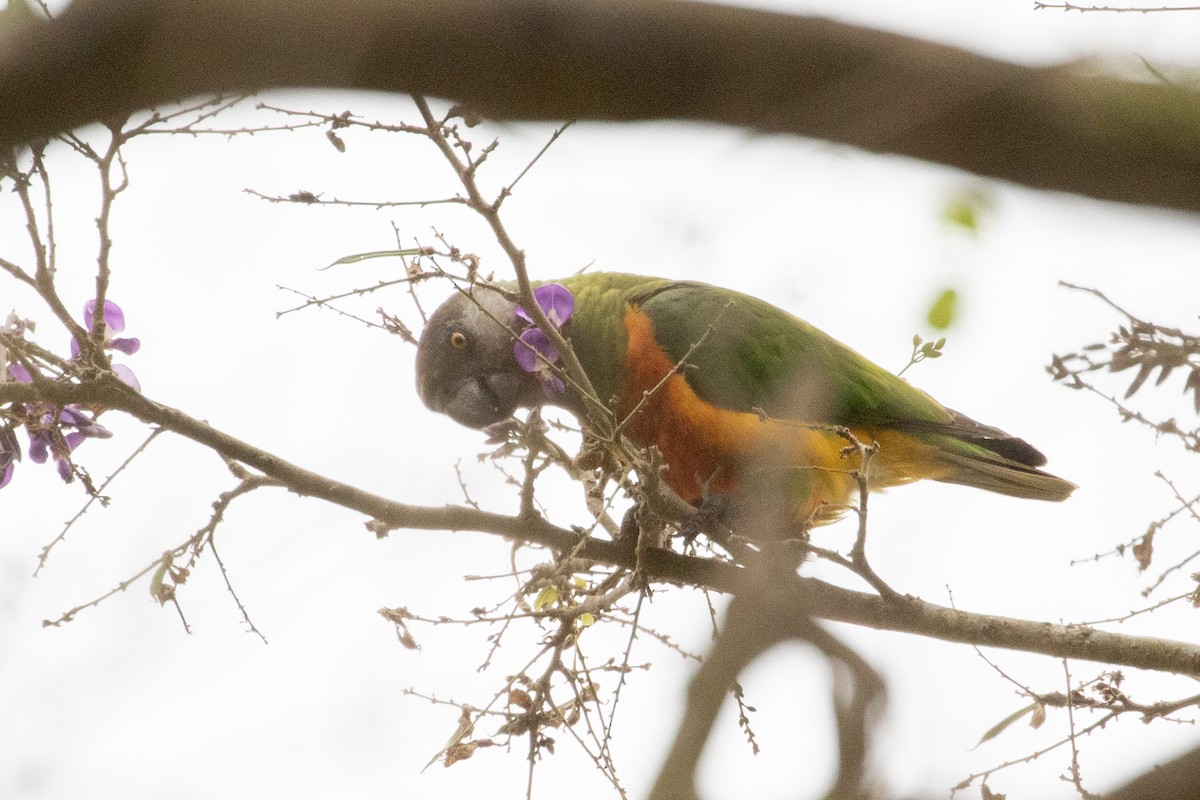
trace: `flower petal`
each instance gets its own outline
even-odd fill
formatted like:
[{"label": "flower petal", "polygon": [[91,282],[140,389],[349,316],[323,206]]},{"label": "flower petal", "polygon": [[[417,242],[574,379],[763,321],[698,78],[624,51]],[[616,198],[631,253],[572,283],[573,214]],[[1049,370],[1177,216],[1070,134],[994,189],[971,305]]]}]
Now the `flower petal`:
[{"label": "flower petal", "polygon": [[[59,415],[60,426],[77,428],[79,437],[111,438],[112,433],[85,413],[78,406],[72,405],[64,408]],[[67,434],[68,439],[76,434]]]},{"label": "flower petal", "polygon": [[67,446],[68,452],[73,452],[87,438],[87,434],[82,432],[73,432],[65,435],[64,440]]},{"label": "flower petal", "polygon": [[140,348],[140,339],[136,338],[115,338],[110,342],[110,347],[128,355],[134,355]]},{"label": "flower petal", "polygon": [[556,374],[548,369],[538,373],[538,377],[545,395],[551,398],[556,394],[562,394],[565,390],[565,382]]},{"label": "flower petal", "polygon": [[126,324],[124,315],[122,309],[115,303],[109,300],[105,300],[104,317],[106,328],[113,333],[121,333],[125,328]]},{"label": "flower petal", "polygon": [[19,382],[26,383],[31,383],[32,379],[30,374],[24,365],[17,363],[13,363],[8,366],[8,374],[10,378]]},{"label": "flower petal", "polygon": [[5,487],[10,481],[15,470],[15,463],[10,463],[0,474],[0,488]]},{"label": "flower petal", "polygon": [[140,383],[130,368],[121,364],[114,364],[111,368],[117,378],[128,385],[136,391],[140,393],[141,389]]},{"label": "flower petal", "polygon": [[[562,284],[550,283],[536,288],[533,293],[536,301],[553,325],[557,328],[566,322],[572,315],[575,301],[573,296]],[[522,306],[518,305],[516,309],[516,315],[521,319],[527,322],[534,323],[533,319]]]},{"label": "flower petal", "polygon": [[562,284],[550,283],[541,286],[534,290],[534,297],[552,324],[560,328],[572,315],[575,301],[573,296]]},{"label": "flower petal", "polygon": [[59,414],[59,421],[61,425],[80,428],[90,425],[92,421],[76,407],[68,406],[61,410]]},{"label": "flower petal", "polygon": [[74,477],[72,466],[69,460],[65,458],[55,460],[58,473],[64,482],[71,483]]},{"label": "flower petal", "polygon": [[45,463],[48,457],[49,433],[45,431],[41,431],[30,436],[29,454],[32,461],[36,463]]},{"label": "flower petal", "polygon": [[[123,312],[117,304],[110,300],[105,300],[103,317],[106,329],[114,333],[119,333],[124,330],[126,324]],[[85,327],[90,331],[93,326],[96,301],[93,299],[86,302],[84,308],[84,317]]]},{"label": "flower petal", "polygon": [[541,330],[537,328],[530,328],[522,333],[519,341],[514,343],[514,355],[515,359],[522,369],[528,372],[536,372],[541,361],[536,354],[540,353],[547,361],[554,363],[558,358],[558,352]]}]

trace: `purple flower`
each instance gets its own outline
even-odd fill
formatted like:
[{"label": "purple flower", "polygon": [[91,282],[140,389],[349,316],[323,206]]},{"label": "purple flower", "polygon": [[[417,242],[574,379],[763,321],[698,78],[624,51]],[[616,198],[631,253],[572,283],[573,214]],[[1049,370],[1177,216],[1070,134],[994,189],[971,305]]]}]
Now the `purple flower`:
[{"label": "purple flower", "polygon": [[[111,438],[111,432],[96,421],[94,414],[98,411],[79,404],[70,404],[60,409],[51,402],[24,403],[23,423],[29,438],[29,457],[36,463],[44,463],[53,458],[59,475],[66,482],[73,481],[75,469],[71,460],[72,452],[88,438]],[[141,343],[136,338],[114,338],[112,334],[124,331],[125,319],[120,307],[107,300],[104,306],[104,334],[103,347],[129,354],[137,352]],[[15,462],[22,456],[11,426],[0,428],[0,489],[12,478]],[[0,380],[9,379],[24,383],[33,383],[33,377],[25,365],[14,361],[0,375]],[[140,386],[132,371],[124,365],[116,364],[110,368],[120,380],[139,391]],[[95,321],[96,301],[89,301],[84,308],[84,325],[90,330]],[[74,359],[80,355],[79,343],[72,338],[71,348]]]},{"label": "purple flower", "polygon": [[118,379],[140,393],[141,391],[140,383],[131,369],[125,365],[119,364],[114,364],[110,367],[112,371]]},{"label": "purple flower", "polygon": [[[558,329],[572,316],[575,302],[573,296],[562,284],[550,283],[541,286],[534,290],[534,298],[553,326]],[[516,310],[517,316],[532,324],[535,320],[519,305]]]},{"label": "purple flower", "polygon": [[557,362],[559,354],[544,332],[535,327],[523,331],[514,347],[514,356],[519,366],[526,371],[534,373],[541,384],[544,392],[549,398],[554,392],[561,393],[565,390],[565,383],[555,372],[553,365]]},{"label": "purple flower", "polygon": [[[123,332],[125,328],[125,319],[122,309],[115,303],[109,300],[105,300],[103,317],[105,326],[103,348],[117,350],[127,355],[132,355],[140,349],[140,340],[136,338],[115,338],[114,334]],[[84,327],[89,331],[93,329],[96,303],[95,299],[85,302],[83,317],[84,321]],[[72,359],[78,358],[80,354],[80,345],[73,337],[71,344]]]},{"label": "purple flower", "polygon": [[110,438],[113,434],[87,414],[81,406],[72,403],[56,413],[53,406],[43,405],[26,419],[26,427],[30,437],[29,451],[30,459],[36,463],[45,463],[51,455],[54,459],[59,476],[66,482],[73,481],[73,469],[70,458],[73,451],[88,438]]},{"label": "purple flower", "polygon": [[13,380],[24,383],[31,383],[32,379],[27,369],[23,364],[17,363],[13,363],[8,366],[7,371],[8,377]]},{"label": "purple flower", "polygon": [[[534,325],[531,317],[523,307],[517,306],[516,315],[530,325],[520,333],[518,341],[514,343],[514,358],[522,369],[536,375],[547,397],[565,391],[565,385],[554,366],[559,361],[559,353],[545,333]],[[560,329],[572,316],[575,302],[572,294],[560,284],[553,283],[543,285],[534,290],[534,298],[543,312],[556,330]]]}]

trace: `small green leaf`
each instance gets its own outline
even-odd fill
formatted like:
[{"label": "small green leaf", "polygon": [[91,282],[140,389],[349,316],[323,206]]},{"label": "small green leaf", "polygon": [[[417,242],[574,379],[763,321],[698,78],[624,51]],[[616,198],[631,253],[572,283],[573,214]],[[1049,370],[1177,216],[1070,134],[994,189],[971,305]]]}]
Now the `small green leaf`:
[{"label": "small green leaf", "polygon": [[1011,714],[985,732],[975,747],[977,747],[1001,734],[1014,723],[1018,721],[1025,716],[1030,714],[1038,708],[1039,703],[1033,703]]},{"label": "small green leaf", "polygon": [[943,219],[949,223],[963,228],[973,233],[978,233],[978,220],[975,207],[965,202],[955,201],[948,205],[943,212]]},{"label": "small green leaf", "polygon": [[582,627],[589,627],[595,623],[595,618],[593,614],[586,612],[580,615],[579,620]]},{"label": "small green leaf", "polygon": [[358,263],[367,260],[379,258],[394,257],[407,257],[420,255],[422,252],[422,248],[410,248],[408,249],[373,251],[345,256],[338,259],[322,269],[328,269],[338,265]]},{"label": "small green leaf", "polygon": [[977,187],[970,187],[959,192],[948,200],[941,213],[941,218],[945,223],[964,230],[972,234],[978,234],[982,214],[990,209],[992,205],[991,196],[985,191]]},{"label": "small green leaf", "polygon": [[536,597],[534,604],[534,610],[539,611],[557,601],[559,597],[559,591],[556,586],[551,585],[543,588]]},{"label": "small green leaf", "polygon": [[150,594],[161,604],[164,602],[166,594],[165,588],[165,579],[170,563],[167,559],[163,559],[153,573],[150,584]]},{"label": "small green leaf", "polygon": [[937,330],[943,330],[949,327],[956,315],[958,297],[955,289],[945,289],[934,302],[928,313],[928,323]]}]

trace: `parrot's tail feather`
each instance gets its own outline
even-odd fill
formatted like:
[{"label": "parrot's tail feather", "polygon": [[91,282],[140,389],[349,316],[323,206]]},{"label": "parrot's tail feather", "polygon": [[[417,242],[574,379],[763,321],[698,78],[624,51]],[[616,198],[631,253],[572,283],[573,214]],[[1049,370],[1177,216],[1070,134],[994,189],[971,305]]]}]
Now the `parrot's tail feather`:
[{"label": "parrot's tail feather", "polygon": [[947,474],[937,476],[933,479],[943,482],[969,486],[1017,497],[1053,501],[1063,501],[1077,488],[1075,484],[1048,473],[1016,463],[987,460],[967,455],[943,452],[939,455],[951,469]]}]

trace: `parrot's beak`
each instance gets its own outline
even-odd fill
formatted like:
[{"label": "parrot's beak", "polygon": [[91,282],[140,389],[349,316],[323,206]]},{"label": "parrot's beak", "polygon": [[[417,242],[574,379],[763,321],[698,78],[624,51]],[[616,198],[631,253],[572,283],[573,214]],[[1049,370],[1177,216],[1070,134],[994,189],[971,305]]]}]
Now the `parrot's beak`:
[{"label": "parrot's beak", "polygon": [[454,381],[431,388],[431,384],[423,383],[419,388],[424,403],[433,411],[446,414],[463,425],[474,428],[482,428],[511,416],[518,406],[523,393],[526,375],[500,372],[474,376],[464,376]]}]

